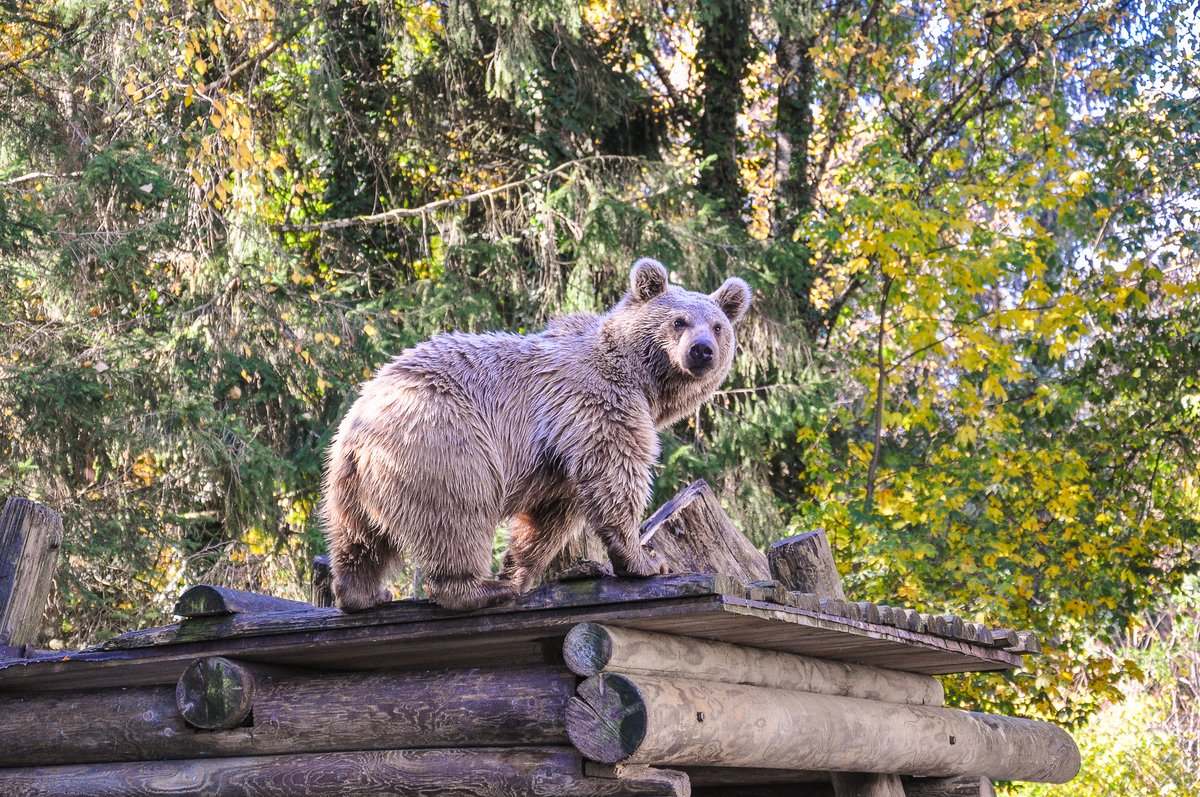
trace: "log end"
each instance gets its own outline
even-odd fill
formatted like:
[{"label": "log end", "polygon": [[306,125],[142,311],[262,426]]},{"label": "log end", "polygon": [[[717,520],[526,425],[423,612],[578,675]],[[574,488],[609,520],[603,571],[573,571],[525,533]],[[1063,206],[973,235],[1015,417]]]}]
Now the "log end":
[{"label": "log end", "polygon": [[596,623],[586,622],[575,626],[566,636],[563,646],[564,661],[573,673],[588,678],[603,671],[612,658],[613,644],[607,629]]},{"label": "log end", "polygon": [[617,764],[631,757],[641,746],[647,731],[647,712],[645,700],[635,685],[627,678],[612,673],[590,678],[579,686],[578,695],[569,701],[566,713],[567,734],[573,745],[588,759],[606,764]]},{"label": "log end", "polygon": [[246,666],[222,657],[205,657],[192,662],[179,679],[176,690],[176,703],[181,715],[190,726],[205,730],[226,730],[242,725],[251,715],[255,685],[254,673]]},{"label": "log end", "polygon": [[218,589],[209,585],[201,584],[188,588],[178,599],[174,609],[174,615],[189,618],[225,615],[232,612],[226,605],[224,597]]}]

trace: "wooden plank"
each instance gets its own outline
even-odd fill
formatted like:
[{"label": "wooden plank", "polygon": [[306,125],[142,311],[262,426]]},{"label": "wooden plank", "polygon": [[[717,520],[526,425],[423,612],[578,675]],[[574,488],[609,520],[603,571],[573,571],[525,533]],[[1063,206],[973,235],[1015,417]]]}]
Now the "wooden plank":
[{"label": "wooden plank", "polygon": [[194,633],[190,641],[176,641],[179,625],[142,633],[157,640],[159,645],[64,653],[27,660],[0,661],[0,690],[77,688],[82,681],[96,687],[175,682],[193,658],[216,655],[316,668],[363,669],[383,667],[434,667],[473,666],[482,663],[532,663],[546,660],[546,643],[559,646],[570,627],[584,621],[615,622],[626,627],[677,634],[911,672],[934,674],[1011,669],[1022,661],[1016,654],[953,640],[944,640],[895,628],[856,623],[800,609],[711,594],[675,598],[468,615],[445,612],[420,601],[397,603],[378,611],[393,620],[389,623],[363,624],[356,619],[375,611],[346,616],[334,610],[282,615],[277,627],[264,617],[242,616],[186,622],[205,624],[206,634]]},{"label": "wooden plank", "polygon": [[0,514],[0,647],[21,649],[36,642],[52,585],[52,578],[63,539],[62,516],[48,508],[24,498],[12,497],[7,500]]},{"label": "wooden plank", "polygon": [[25,797],[243,797],[375,797],[392,794],[401,797],[524,797],[528,795],[559,795],[563,797],[688,797],[687,777],[677,773],[649,773],[640,778],[612,779],[585,777],[579,753],[567,747],[529,748],[466,748],[324,753],[0,769],[0,794],[19,794]]},{"label": "wooden plank", "polygon": [[687,637],[646,632],[589,622],[574,627],[567,635],[563,647],[565,664],[578,675],[588,677],[604,672],[750,684],[768,687],[865,698],[890,702],[943,705],[944,691],[940,682],[928,676],[850,664]]},{"label": "wooden plank", "polygon": [[[235,682],[236,699],[238,711],[228,713],[236,721],[208,723],[219,729],[198,732],[177,708],[180,690],[166,686],[41,693],[0,698],[0,767],[169,759],[186,759],[289,753],[436,747],[463,747],[567,744],[563,715],[577,680],[566,668],[546,666],[465,669],[410,672],[382,670],[356,673],[254,674],[255,665],[239,663],[249,678]],[[224,692],[226,668],[205,668],[197,678],[196,689],[203,689],[205,675],[212,692]]]},{"label": "wooden plank", "polygon": [[574,746],[590,759],[606,763],[643,763],[656,766],[697,765],[815,769],[843,772],[950,776],[973,775],[994,779],[1065,783],[1080,770],[1080,754],[1069,734],[1051,723],[929,706],[890,703],[736,684],[605,673],[585,680],[567,707],[567,732]]},{"label": "wooden plank", "polygon": [[240,614],[273,613],[288,611],[312,611],[318,608],[309,603],[279,598],[263,594],[204,584],[200,584],[187,589],[178,599],[174,611],[175,616],[190,618],[221,616]]}]

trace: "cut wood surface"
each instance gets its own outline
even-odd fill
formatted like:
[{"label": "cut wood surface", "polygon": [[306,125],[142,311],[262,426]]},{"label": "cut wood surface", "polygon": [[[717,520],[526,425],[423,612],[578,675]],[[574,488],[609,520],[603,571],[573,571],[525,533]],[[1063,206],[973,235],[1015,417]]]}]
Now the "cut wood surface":
[{"label": "cut wood surface", "polygon": [[[214,757],[279,753],[435,747],[566,744],[564,712],[575,686],[575,677],[563,667],[536,666],[417,672],[395,671],[325,674],[280,678],[250,676],[249,709],[235,728],[200,732],[187,723],[177,708],[177,689],[169,686],[45,693],[0,698],[0,766]],[[239,704],[218,694],[228,686],[225,667],[206,667],[197,672],[210,674],[215,703]],[[253,673],[253,665],[240,664],[242,669]],[[47,728],[47,718],[53,718],[52,730]]]},{"label": "cut wood surface", "polygon": [[766,558],[741,532],[725,513],[719,501],[706,482],[699,480],[687,486],[661,507],[641,525],[640,538],[658,552],[675,572],[723,573],[744,582],[771,578]]},{"label": "cut wood surface", "polygon": [[564,662],[577,674],[587,677],[606,672],[728,682],[922,705],[942,705],[945,693],[940,682],[928,676],[869,667],[686,637],[652,633],[597,623],[583,623],[572,629],[564,639]]},{"label": "cut wood surface", "polygon": [[185,670],[176,687],[176,700],[180,714],[189,725],[204,730],[221,730],[233,728],[247,720],[252,712],[255,687],[258,680],[252,667],[223,657],[205,657],[194,662]]},{"label": "cut wood surface", "polygon": [[192,618],[217,616],[248,613],[265,613],[287,611],[309,611],[318,608],[309,603],[296,601],[223,587],[202,584],[191,587],[182,594],[175,605],[174,614],[181,617]]},{"label": "cut wood surface", "polygon": [[926,706],[915,706],[707,681],[604,674],[584,680],[567,709],[567,730],[573,744],[588,758],[605,763],[643,763],[655,766],[696,765],[785,768],[932,776],[974,775],[993,779],[1064,782],[1076,775],[1080,765],[1079,752],[1070,736],[1051,723]]},{"label": "cut wood surface", "polygon": [[788,538],[772,544],[768,550],[767,557],[771,576],[790,590],[815,594],[819,597],[845,600],[846,596],[835,564],[827,537],[823,530],[816,530]]},{"label": "cut wood surface", "polygon": [[7,500],[0,514],[0,647],[21,648],[34,642],[40,629],[52,583],[52,578],[63,539],[63,528],[60,514],[25,498],[14,497]]},{"label": "cut wood surface", "polygon": [[424,601],[400,601],[348,616],[334,609],[200,618],[161,628],[127,633],[95,649],[43,655],[33,659],[0,660],[0,692],[51,689],[175,683],[188,663],[201,656],[223,656],[313,668],[445,667],[544,661],[547,639],[559,643],[572,626],[584,621],[607,622],[619,619],[620,625],[926,674],[1010,669],[1021,664],[1018,655],[958,640],[945,640],[893,627],[873,626],[790,606],[758,603],[742,597],[746,588],[724,577],[710,574],[679,574],[645,579],[603,579],[542,586],[512,604],[473,613],[451,613]]},{"label": "cut wood surface", "polygon": [[401,750],[307,754],[0,769],[0,794],[27,797],[298,797],[380,797],[387,794],[402,797],[521,797],[542,795],[558,797],[688,797],[689,787],[685,774],[650,770],[622,779],[584,777],[580,755],[570,747]]}]

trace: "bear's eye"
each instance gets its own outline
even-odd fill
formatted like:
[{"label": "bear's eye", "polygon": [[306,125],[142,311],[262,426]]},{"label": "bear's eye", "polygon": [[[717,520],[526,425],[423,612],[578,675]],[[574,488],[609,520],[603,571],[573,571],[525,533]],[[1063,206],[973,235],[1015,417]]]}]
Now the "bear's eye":
[{"label": "bear's eye", "polygon": [[684,329],[687,325],[687,320],[681,317],[675,319],[673,325],[675,330],[679,330]]},{"label": "bear's eye", "polygon": [[713,327],[714,334],[720,334],[722,330],[722,326],[720,323],[716,323]]}]

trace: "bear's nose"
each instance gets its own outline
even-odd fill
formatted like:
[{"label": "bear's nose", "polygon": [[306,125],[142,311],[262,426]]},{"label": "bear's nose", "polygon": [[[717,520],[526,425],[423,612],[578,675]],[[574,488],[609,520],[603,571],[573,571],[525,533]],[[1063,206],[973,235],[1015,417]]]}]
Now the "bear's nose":
[{"label": "bear's nose", "polygon": [[693,367],[699,366],[703,367],[711,364],[714,356],[713,346],[705,340],[694,344],[689,351],[689,365]]}]

